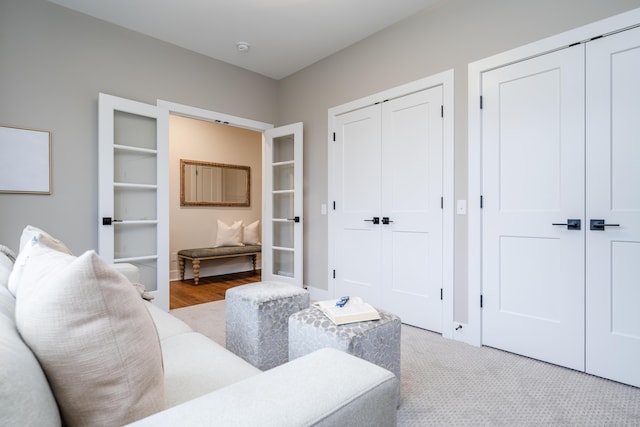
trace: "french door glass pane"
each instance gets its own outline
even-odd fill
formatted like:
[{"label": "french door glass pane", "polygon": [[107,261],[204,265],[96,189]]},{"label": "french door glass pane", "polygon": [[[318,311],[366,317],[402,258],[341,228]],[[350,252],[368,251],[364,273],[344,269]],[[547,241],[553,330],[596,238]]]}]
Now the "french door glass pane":
[{"label": "french door glass pane", "polygon": [[157,163],[157,156],[153,153],[129,151],[116,148],[114,152],[114,182],[121,183],[151,185],[155,185],[157,180],[157,175],[156,171]]},{"label": "french door glass pane", "polygon": [[273,254],[273,270],[274,274],[281,276],[292,277],[294,276],[294,253],[291,251],[286,251],[274,249]]},{"label": "french door glass pane", "polygon": [[284,248],[294,248],[294,221],[280,221],[273,223],[273,245],[277,247]]},{"label": "french door glass pane", "polygon": [[122,224],[114,223],[114,259],[137,257],[142,257],[156,255],[157,247],[157,228],[156,224]]},{"label": "french door glass pane", "polygon": [[294,160],[294,135],[290,134],[279,137],[274,138],[273,143],[273,163],[288,162]]},{"label": "french door glass pane", "polygon": [[294,203],[293,205],[294,198],[292,193],[278,193],[273,195],[273,218],[280,219],[284,219],[293,218],[294,212]]},{"label": "french door glass pane", "polygon": [[115,110],[114,115],[114,144],[118,145],[134,147],[144,149],[153,150],[157,150],[156,123],[156,119],[151,117],[147,117]]},{"label": "french door glass pane", "polygon": [[294,167],[293,163],[289,163],[285,164],[273,165],[273,190],[275,191],[294,190]]},{"label": "french door glass pane", "polygon": [[151,189],[130,187],[116,187],[114,190],[114,217],[119,220],[153,220],[157,219],[157,192],[155,188]]}]

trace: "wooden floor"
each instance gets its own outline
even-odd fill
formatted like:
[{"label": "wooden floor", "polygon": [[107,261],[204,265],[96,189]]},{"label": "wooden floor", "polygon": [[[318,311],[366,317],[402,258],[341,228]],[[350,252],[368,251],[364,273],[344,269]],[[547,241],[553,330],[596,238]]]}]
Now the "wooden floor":
[{"label": "wooden floor", "polygon": [[207,302],[221,300],[225,299],[226,290],[233,287],[249,283],[259,282],[261,279],[261,272],[259,269],[255,274],[251,271],[217,276],[203,277],[199,277],[199,285],[194,285],[193,279],[181,281],[174,281],[170,282],[170,309],[180,308]]}]

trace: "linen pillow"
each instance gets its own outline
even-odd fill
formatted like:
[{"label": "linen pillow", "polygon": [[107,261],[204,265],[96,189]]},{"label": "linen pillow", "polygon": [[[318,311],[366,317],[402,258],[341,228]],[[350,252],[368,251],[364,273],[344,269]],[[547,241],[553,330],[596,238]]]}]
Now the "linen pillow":
[{"label": "linen pillow", "polygon": [[8,281],[8,287],[11,293],[16,297],[18,290],[18,284],[23,273],[24,265],[29,256],[31,247],[37,242],[53,249],[64,253],[71,254],[71,252],[63,242],[53,237],[46,232],[36,227],[29,225],[23,230],[20,240],[20,246],[18,255]]},{"label": "linen pillow", "polygon": [[217,235],[216,240],[215,247],[228,246],[245,246],[242,242],[242,221],[236,221],[230,226],[218,219],[217,222]]},{"label": "linen pillow", "polygon": [[31,250],[22,275],[16,300],[16,321],[19,332],[42,366],[59,406],[62,417],[67,425],[123,425],[162,410],[164,405],[163,367],[160,344],[155,326],[139,294],[123,275],[107,264],[93,251],[88,251],[77,258],[54,250],[42,244],[36,244]]},{"label": "linen pillow", "polygon": [[261,238],[259,230],[259,226],[260,220],[257,220],[252,223],[248,225],[243,225],[243,243],[246,245],[260,245]]}]

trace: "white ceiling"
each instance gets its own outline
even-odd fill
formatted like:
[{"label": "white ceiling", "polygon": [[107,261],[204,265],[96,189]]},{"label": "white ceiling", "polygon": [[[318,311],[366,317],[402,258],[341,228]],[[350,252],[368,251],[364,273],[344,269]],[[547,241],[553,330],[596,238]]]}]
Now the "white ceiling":
[{"label": "white ceiling", "polygon": [[[441,0],[49,0],[49,1],[176,45],[276,79],[283,78],[387,27]],[[245,52],[238,52],[236,45],[240,41],[249,43],[250,49]]]}]

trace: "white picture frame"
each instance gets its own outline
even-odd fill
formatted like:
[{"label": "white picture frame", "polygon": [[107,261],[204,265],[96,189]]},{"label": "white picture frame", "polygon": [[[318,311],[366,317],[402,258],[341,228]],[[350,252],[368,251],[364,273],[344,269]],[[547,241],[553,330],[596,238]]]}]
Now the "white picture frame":
[{"label": "white picture frame", "polygon": [[39,130],[27,129],[9,126],[0,126],[0,193],[10,193],[51,194],[51,132]]}]

